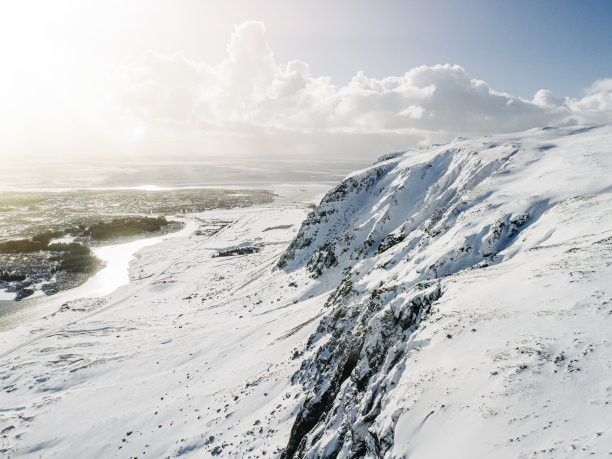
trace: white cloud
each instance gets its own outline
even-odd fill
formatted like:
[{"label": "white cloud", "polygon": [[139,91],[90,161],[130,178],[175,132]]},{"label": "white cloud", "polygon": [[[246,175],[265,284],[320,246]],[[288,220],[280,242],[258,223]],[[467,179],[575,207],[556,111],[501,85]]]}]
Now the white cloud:
[{"label": "white cloud", "polygon": [[591,123],[606,122],[612,122],[612,78],[596,80],[593,84],[586,89],[586,94],[583,98],[568,100],[567,105],[575,118],[581,122]]},{"label": "white cloud", "polygon": [[586,94],[591,95],[599,93],[610,92],[612,91],[612,78],[607,78],[605,79],[601,79],[597,80],[590,86],[585,90]]},{"label": "white cloud", "polygon": [[581,99],[557,98],[548,90],[539,90],[531,101],[493,90],[486,82],[472,78],[461,66],[448,64],[413,68],[403,75],[376,79],[359,72],[344,86],[333,85],[329,77],[313,75],[307,63],[293,60],[285,65],[277,63],[265,37],[265,27],[261,22],[249,21],[236,27],[227,49],[227,57],[217,65],[194,62],[181,55],[171,57],[150,53],[130,66],[116,71],[104,101],[91,109],[100,119],[89,124],[97,125],[109,139],[104,143],[106,153],[112,145],[113,151],[124,153],[171,155],[239,154],[262,155],[310,154],[328,157],[367,156],[373,158],[386,151],[412,147],[418,143],[441,142],[457,137],[515,131],[552,124],[612,121],[612,79],[596,80]]},{"label": "white cloud", "polygon": [[543,89],[537,91],[532,102],[543,109],[547,109],[549,110],[557,108],[562,107],[564,103],[564,99],[559,99],[554,97],[551,91]]}]

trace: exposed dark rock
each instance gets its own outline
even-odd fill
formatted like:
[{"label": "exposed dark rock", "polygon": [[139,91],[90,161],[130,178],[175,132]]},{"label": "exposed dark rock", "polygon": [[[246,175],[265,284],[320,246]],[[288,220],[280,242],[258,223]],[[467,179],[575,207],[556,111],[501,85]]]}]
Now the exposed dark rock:
[{"label": "exposed dark rock", "polygon": [[259,252],[262,248],[259,246],[247,246],[245,247],[241,247],[220,251],[213,255],[215,257],[225,257],[243,255],[247,255]]},{"label": "exposed dark rock", "polygon": [[19,301],[28,297],[34,294],[34,290],[29,288],[23,288],[19,290],[18,290],[16,295],[15,298],[16,301]]}]

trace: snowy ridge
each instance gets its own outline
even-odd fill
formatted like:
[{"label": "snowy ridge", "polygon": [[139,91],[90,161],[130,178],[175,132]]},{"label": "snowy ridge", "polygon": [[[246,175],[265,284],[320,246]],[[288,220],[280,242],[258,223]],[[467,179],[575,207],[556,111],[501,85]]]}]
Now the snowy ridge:
[{"label": "snowy ridge", "polygon": [[101,300],[81,299],[63,305],[56,313],[0,334],[0,457],[220,457],[243,458],[288,457],[480,458],[501,457],[604,457],[612,452],[612,341],[612,127],[604,126],[536,129],[521,133],[473,139],[386,156],[371,167],[350,175],[309,212],[310,202],[280,203],[264,207],[214,211],[187,215],[193,232],[141,250],[130,266],[131,282]]},{"label": "snowy ridge", "polygon": [[[397,442],[395,426],[403,411],[401,390],[397,389],[398,376],[411,371],[407,363],[414,345],[414,332],[423,321],[433,320],[432,307],[445,294],[453,274],[508,262],[518,255],[543,246],[568,243],[589,234],[601,232],[601,241],[590,241],[607,247],[603,257],[610,261],[612,141],[612,128],[591,126],[582,128],[546,129],[473,140],[460,139],[446,146],[384,157],[371,168],[353,174],[326,195],[319,206],[308,215],[294,241],[279,260],[278,267],[288,272],[303,270],[334,289],[326,303],[329,311],[308,343],[308,356],[292,380],[303,385],[309,392],[293,426],[285,457],[381,457],[390,453]],[[588,221],[598,205],[600,224]]]}]

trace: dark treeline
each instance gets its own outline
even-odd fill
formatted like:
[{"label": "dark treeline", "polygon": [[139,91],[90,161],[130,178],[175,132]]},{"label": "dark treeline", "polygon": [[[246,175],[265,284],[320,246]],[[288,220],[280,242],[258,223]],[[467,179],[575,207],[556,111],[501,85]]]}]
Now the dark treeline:
[{"label": "dark treeline", "polygon": [[125,218],[116,218],[110,221],[96,223],[86,227],[82,226],[78,228],[79,235],[88,236],[95,240],[108,240],[116,237],[133,236],[145,233],[154,232],[159,230],[170,223],[163,217],[129,217]]},{"label": "dark treeline", "polygon": [[98,270],[101,265],[101,261],[95,257],[91,249],[81,244],[75,243],[63,244],[52,244],[48,246],[48,250],[59,254],[53,256],[50,260],[59,263],[55,270],[58,271],[65,271],[75,273],[93,274]]},{"label": "dark treeline", "polygon": [[[146,217],[126,217],[75,226],[62,230],[51,229],[39,232],[30,238],[0,242],[0,254],[10,256],[3,259],[4,266],[0,266],[0,282],[4,284],[4,288],[11,284],[10,288],[16,292],[15,300],[20,300],[33,294],[32,285],[43,281],[42,290],[49,295],[62,290],[68,285],[75,286],[75,279],[82,279],[94,274],[103,266],[102,261],[97,258],[91,248],[85,245],[89,242],[108,241],[121,237],[136,236],[157,231],[170,224],[164,217]],[[67,243],[52,243],[53,240],[69,235],[78,241]]]},{"label": "dark treeline", "polygon": [[133,236],[157,231],[170,224],[165,217],[128,217],[124,218],[116,218],[109,221],[105,221],[94,223],[90,225],[81,225],[65,231],[47,231],[41,232],[29,239],[22,239],[0,242],[0,253],[6,254],[29,253],[50,250],[49,243],[55,238],[61,237],[67,234],[77,237],[86,237],[98,241],[107,241],[118,237]]},{"label": "dark treeline", "polygon": [[0,281],[12,282],[17,281],[21,281],[25,280],[27,276],[24,274],[13,271],[5,270],[0,270]]}]

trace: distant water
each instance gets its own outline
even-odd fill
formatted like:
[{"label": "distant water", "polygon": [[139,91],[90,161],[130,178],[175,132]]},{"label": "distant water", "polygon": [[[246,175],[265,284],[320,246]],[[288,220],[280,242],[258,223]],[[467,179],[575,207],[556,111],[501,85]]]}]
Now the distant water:
[{"label": "distant water", "polygon": [[0,168],[0,191],[62,191],[78,189],[102,189],[109,188],[154,190],[168,188],[210,187],[227,188],[263,188],[275,185],[292,185],[327,184],[331,186],[341,180],[350,172],[367,166],[370,162],[358,161],[334,161],[314,162],[308,159],[272,160],[222,160],[199,162],[150,162],[146,163],[128,162],[121,164],[105,162],[78,164],[71,164],[64,162],[11,163]]}]

